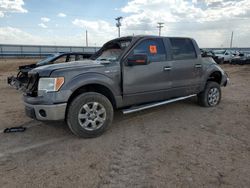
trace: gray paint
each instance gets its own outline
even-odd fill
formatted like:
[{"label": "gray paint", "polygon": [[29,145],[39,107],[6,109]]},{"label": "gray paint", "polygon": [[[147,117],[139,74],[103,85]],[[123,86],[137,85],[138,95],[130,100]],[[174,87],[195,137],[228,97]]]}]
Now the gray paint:
[{"label": "gray paint", "polygon": [[51,77],[64,76],[65,82],[59,92],[48,93],[40,97],[32,97],[24,96],[24,102],[31,104],[37,104],[41,105],[51,103],[66,103],[71,95],[79,88],[91,84],[99,84],[109,89],[116,101],[116,108],[123,108],[128,106],[154,102],[164,100],[196,94],[202,91],[211,73],[217,71],[221,73],[222,77],[221,86],[227,81],[227,77],[223,70],[210,58],[202,58],[197,43],[193,40],[193,44],[197,54],[197,57],[189,60],[171,60],[171,48],[168,37],[163,37],[167,55],[166,60],[161,62],[152,62],[146,65],[132,66],[127,66],[126,61],[129,54],[140,41],[148,39],[160,38],[155,36],[137,36],[133,38],[130,46],[126,49],[117,62],[109,63],[103,63],[96,61],[89,60],[80,62],[65,63],[54,65],[48,65],[34,69],[29,73],[30,75],[38,73],[40,77]]}]

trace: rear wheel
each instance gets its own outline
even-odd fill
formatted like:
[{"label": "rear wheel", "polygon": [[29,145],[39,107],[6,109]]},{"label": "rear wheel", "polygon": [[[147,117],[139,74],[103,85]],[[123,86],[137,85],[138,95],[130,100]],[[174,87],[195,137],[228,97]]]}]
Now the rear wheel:
[{"label": "rear wheel", "polygon": [[220,85],[216,82],[212,81],[208,81],[204,90],[204,91],[198,94],[198,101],[201,106],[209,107],[213,107],[219,104],[221,99],[221,90]]},{"label": "rear wheel", "polygon": [[113,107],[109,100],[103,95],[98,93],[92,92],[88,92],[80,95],[75,98],[71,103],[68,109],[67,118],[67,123],[70,129],[75,135],[86,138],[96,137],[102,134],[106,129],[112,122],[113,118]]}]

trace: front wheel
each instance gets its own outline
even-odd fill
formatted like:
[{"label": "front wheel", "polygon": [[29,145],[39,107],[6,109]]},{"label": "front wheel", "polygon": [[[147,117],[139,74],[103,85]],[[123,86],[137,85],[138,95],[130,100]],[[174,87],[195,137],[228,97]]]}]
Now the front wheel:
[{"label": "front wheel", "polygon": [[204,91],[198,94],[198,101],[201,106],[209,107],[213,107],[219,104],[221,99],[221,90],[220,86],[217,82],[209,81],[208,81],[204,90]]},{"label": "front wheel", "polygon": [[96,137],[102,134],[106,129],[112,122],[113,118],[113,107],[110,101],[104,95],[94,92],[88,92],[82,94],[78,96],[73,100],[69,106],[67,113],[67,123],[71,131],[77,136],[87,138]]}]

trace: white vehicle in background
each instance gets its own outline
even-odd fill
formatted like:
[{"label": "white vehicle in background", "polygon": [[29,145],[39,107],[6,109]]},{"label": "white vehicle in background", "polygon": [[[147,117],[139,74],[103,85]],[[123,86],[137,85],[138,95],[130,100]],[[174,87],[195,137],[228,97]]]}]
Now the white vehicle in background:
[{"label": "white vehicle in background", "polygon": [[224,58],[224,62],[230,63],[232,60],[234,56],[234,53],[232,51],[228,50],[213,50],[213,52],[215,55],[215,56],[219,57],[223,57]]}]

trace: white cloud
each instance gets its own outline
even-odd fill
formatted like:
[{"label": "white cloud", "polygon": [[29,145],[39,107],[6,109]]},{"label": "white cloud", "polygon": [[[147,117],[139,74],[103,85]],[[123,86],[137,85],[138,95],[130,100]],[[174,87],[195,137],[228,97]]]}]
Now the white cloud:
[{"label": "white cloud", "polygon": [[133,15],[131,16],[146,14],[151,17],[152,20],[156,18],[158,19],[161,18],[165,21],[171,22],[184,21],[182,20],[189,21],[211,21],[225,19],[230,19],[237,16],[244,16],[248,10],[250,11],[250,0],[208,0],[200,1],[192,0],[194,1],[179,0],[175,1],[169,0],[150,0],[152,1],[144,0],[133,0],[129,1],[127,5],[120,10],[125,13],[129,13]]},{"label": "white cloud", "polygon": [[66,14],[62,13],[57,13],[59,14],[56,16],[61,17],[63,18],[67,16]]},{"label": "white cloud", "polygon": [[43,23],[40,23],[37,25],[43,28],[48,28],[48,26],[47,25]]},{"label": "white cloud", "polygon": [[7,13],[26,13],[28,12],[27,9],[23,8],[24,4],[24,1],[22,0],[0,0],[0,17],[5,17],[3,16]]},{"label": "white cloud", "polygon": [[49,22],[50,20],[50,18],[46,17],[41,17],[41,21],[44,22]]},{"label": "white cloud", "polygon": [[96,41],[91,43],[96,43],[97,45],[101,45],[109,40],[117,37],[117,30],[115,26],[108,22],[103,20],[92,21],[81,19],[76,19],[72,21],[72,24],[85,30],[88,30],[89,41]]},{"label": "white cloud", "polygon": [[75,19],[72,23],[77,26],[82,28],[86,28],[88,30],[92,30],[96,32],[108,32],[113,31],[114,27],[115,26],[113,26],[108,22],[102,20],[92,21],[80,19]]},{"label": "white cloud", "polygon": [[4,17],[4,13],[0,11],[0,18]]},{"label": "white cloud", "polygon": [[25,32],[17,28],[9,27],[0,27],[0,40],[2,43],[11,44],[25,44],[29,43],[32,44],[37,44],[42,41],[42,40],[35,36],[31,34]]},{"label": "white cloud", "polygon": [[[71,45],[84,46],[85,42],[84,43],[85,39],[84,33],[80,35],[68,35],[64,37],[59,36],[55,33],[53,33],[48,36],[44,36],[34,35],[30,33],[21,30],[17,28],[9,27],[0,27],[0,40],[2,43],[9,44],[29,44],[54,45]],[[90,44],[94,46],[94,43]]]},{"label": "white cloud", "polygon": [[[250,38],[248,35],[250,28],[249,24],[250,16],[250,0],[164,0],[130,0],[125,6],[118,9],[127,16],[122,19],[121,34],[122,36],[129,35],[145,34],[158,35],[157,22],[164,22],[165,24],[161,35],[168,36],[185,36],[195,38],[201,47],[228,47],[230,42],[230,36],[233,29],[234,31],[234,41],[235,46],[250,46]],[[51,31],[48,35],[48,37],[38,37],[39,33],[36,35],[39,40],[32,40],[28,41],[22,40],[26,43],[31,41],[35,42],[41,40],[42,44],[47,43],[52,44],[85,45],[85,30],[88,30],[89,44],[92,45],[96,44],[98,47],[109,40],[117,37],[117,29],[115,26],[115,20],[111,21],[100,20],[78,19],[74,19],[72,22],[72,27],[79,28],[76,32],[80,30],[81,34],[77,36],[72,32],[76,30],[67,27],[71,32],[67,32],[67,35],[63,36],[58,36],[59,26],[55,25],[56,29]],[[17,39],[30,34],[16,30],[12,41]],[[41,20],[40,27],[44,28],[48,28],[47,23],[51,20],[47,18],[47,22]],[[65,13],[60,13],[56,16],[61,17]],[[12,39],[4,35],[4,36],[10,40]],[[0,17],[3,16],[0,10]],[[1,42],[3,37],[0,35]],[[45,30],[48,32],[49,28]]]},{"label": "white cloud", "polygon": [[[163,35],[178,36],[189,36],[197,39],[200,45],[206,47],[213,47],[228,46],[230,38],[231,31],[236,29],[239,30],[238,37],[243,38],[243,27],[248,24],[250,17],[250,0],[203,0],[205,1],[197,0],[188,1],[184,0],[175,0],[177,1],[169,0],[131,0],[125,6],[121,8],[121,11],[129,15],[122,20],[122,30],[125,30],[127,34],[157,34],[158,32],[156,27],[158,22],[164,22]],[[240,45],[245,46],[250,45],[250,38],[246,37],[245,42]]]}]

